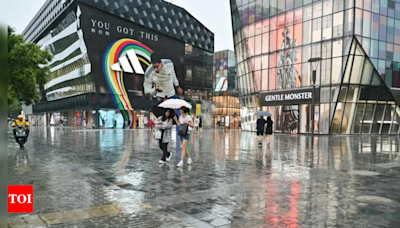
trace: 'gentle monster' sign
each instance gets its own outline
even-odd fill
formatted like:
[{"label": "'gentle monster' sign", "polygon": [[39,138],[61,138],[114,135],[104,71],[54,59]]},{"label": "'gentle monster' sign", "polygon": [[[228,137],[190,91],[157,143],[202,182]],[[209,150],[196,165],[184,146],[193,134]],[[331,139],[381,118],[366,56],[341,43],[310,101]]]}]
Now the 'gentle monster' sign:
[{"label": "'gentle monster' sign", "polygon": [[265,101],[275,101],[292,100],[297,100],[312,99],[312,93],[310,92],[305,92],[301,93],[295,93],[285,94],[269,95],[265,96]]},{"label": "'gentle monster' sign", "polygon": [[[305,104],[312,103],[313,95],[312,89],[310,88],[303,88],[303,89],[275,91],[263,92],[260,93],[260,106],[279,105],[286,105],[301,104]],[[318,96],[315,96],[316,100],[317,103],[318,100]],[[316,89],[316,94],[318,94],[319,89]]]}]

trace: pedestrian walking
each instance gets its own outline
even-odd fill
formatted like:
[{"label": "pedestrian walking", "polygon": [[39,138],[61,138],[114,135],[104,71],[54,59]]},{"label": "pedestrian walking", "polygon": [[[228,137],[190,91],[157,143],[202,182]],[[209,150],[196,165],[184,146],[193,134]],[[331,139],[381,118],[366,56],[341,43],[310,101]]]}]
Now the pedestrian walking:
[{"label": "pedestrian walking", "polygon": [[83,124],[83,126],[86,130],[86,125],[87,125],[85,117],[82,122]]},{"label": "pedestrian walking", "polygon": [[140,120],[136,119],[136,128],[139,128],[139,121]]},{"label": "pedestrian walking", "polygon": [[63,120],[61,117],[59,120],[59,129],[61,130],[63,127]]},{"label": "pedestrian walking", "polygon": [[[192,119],[190,115],[188,115],[189,111],[190,110],[186,107],[181,107],[180,110],[181,115],[178,119],[175,115],[174,119],[176,123],[179,127],[179,132],[181,143],[181,159],[180,161],[177,165],[177,167],[182,167],[185,157],[187,157],[187,165],[191,165],[192,163],[192,159],[191,159],[187,149],[187,145],[190,138],[190,131],[189,127],[191,128],[195,127]],[[181,128],[187,128],[185,132],[181,133]]]},{"label": "pedestrian walking", "polygon": [[273,127],[273,122],[271,118],[272,117],[267,117],[266,125],[267,123],[266,132],[265,130],[267,141],[269,147],[271,142],[270,136],[272,135]]},{"label": "pedestrian walking", "polygon": [[172,130],[172,126],[173,122],[171,113],[173,113],[174,112],[169,109],[167,109],[164,115],[159,117],[157,120],[156,128],[161,131],[161,138],[159,141],[159,146],[163,153],[161,160],[160,159],[159,164],[163,164],[170,161],[171,154],[168,150],[168,145],[171,140]]},{"label": "pedestrian walking", "polygon": [[199,127],[199,119],[195,118],[193,114],[192,118],[194,118],[195,131],[197,132],[197,131]]},{"label": "pedestrian walking", "polygon": [[202,131],[203,123],[202,117],[200,117],[199,120],[199,127],[200,133]]},{"label": "pedestrian walking", "polygon": [[150,119],[149,126],[151,130],[152,130],[154,123],[153,119]]},{"label": "pedestrian walking", "polygon": [[265,128],[266,121],[265,120],[263,117],[264,116],[260,116],[256,123],[258,143],[260,145],[262,144],[262,140]]},{"label": "pedestrian walking", "polygon": [[289,125],[290,132],[291,136],[294,134],[295,130],[295,123],[292,118],[290,118]]}]

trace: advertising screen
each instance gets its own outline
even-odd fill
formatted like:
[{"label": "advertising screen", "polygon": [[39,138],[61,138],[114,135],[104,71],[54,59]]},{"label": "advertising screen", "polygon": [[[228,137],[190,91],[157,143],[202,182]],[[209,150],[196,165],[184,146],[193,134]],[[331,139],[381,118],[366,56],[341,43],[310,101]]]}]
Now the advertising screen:
[{"label": "advertising screen", "polygon": [[167,36],[122,18],[86,5],[80,3],[79,8],[81,12],[80,19],[80,25],[83,31],[83,36],[86,44],[91,65],[91,76],[94,82],[97,93],[111,94],[118,109],[129,110],[133,109],[128,97],[144,95],[143,87],[144,77],[144,73],[149,65],[151,65],[151,54],[155,52],[159,53],[162,58],[172,60],[180,86],[184,88],[184,80],[185,71],[184,66],[185,44],[178,40]]}]

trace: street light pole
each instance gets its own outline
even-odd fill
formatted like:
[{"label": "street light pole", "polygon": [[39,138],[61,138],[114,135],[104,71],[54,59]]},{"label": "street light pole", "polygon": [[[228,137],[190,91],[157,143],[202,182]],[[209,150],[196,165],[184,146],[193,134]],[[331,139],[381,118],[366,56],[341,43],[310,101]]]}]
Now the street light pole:
[{"label": "street light pole", "polygon": [[[316,77],[317,73],[317,69],[322,58],[318,57],[314,58],[312,58],[308,60],[308,63],[309,61],[312,72],[312,107],[311,111],[312,115],[311,120],[311,147],[313,150],[314,146],[314,130],[315,112],[315,96],[316,94],[315,89]],[[317,64],[314,67],[313,63]]]},{"label": "street light pole", "polygon": [[315,91],[316,73],[317,73],[315,69],[312,72],[312,94],[313,92],[312,101],[312,116],[311,120],[312,124],[311,131],[312,131],[311,138],[312,136],[311,143],[311,148],[315,147],[314,146],[314,131],[315,113]]}]

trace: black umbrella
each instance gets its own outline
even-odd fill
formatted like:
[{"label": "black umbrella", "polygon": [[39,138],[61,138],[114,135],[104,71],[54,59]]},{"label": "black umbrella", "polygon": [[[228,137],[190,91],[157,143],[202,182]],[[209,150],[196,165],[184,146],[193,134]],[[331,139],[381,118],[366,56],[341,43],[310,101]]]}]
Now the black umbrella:
[{"label": "black umbrella", "polygon": [[166,110],[170,110],[170,116],[175,116],[176,114],[174,110],[172,109],[168,109],[160,107],[157,106],[159,105],[154,105],[156,106],[153,106],[152,112],[157,118],[164,115],[166,111]]}]

